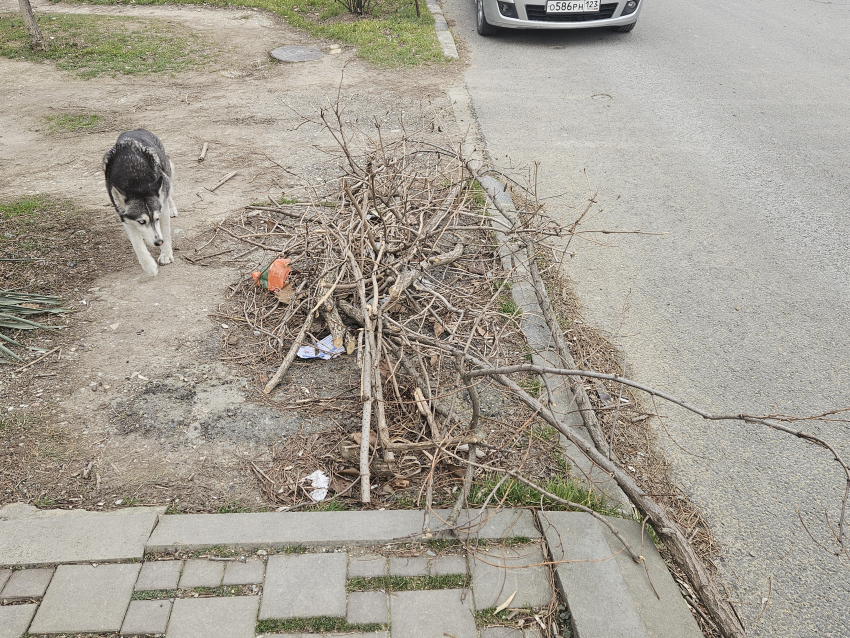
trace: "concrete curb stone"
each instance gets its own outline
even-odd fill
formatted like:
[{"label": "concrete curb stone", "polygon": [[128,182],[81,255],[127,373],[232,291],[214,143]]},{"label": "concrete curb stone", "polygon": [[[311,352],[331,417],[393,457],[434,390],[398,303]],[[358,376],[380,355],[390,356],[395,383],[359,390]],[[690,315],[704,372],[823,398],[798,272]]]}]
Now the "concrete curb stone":
[{"label": "concrete curb stone", "polygon": [[54,572],[54,568],[33,568],[14,571],[3,589],[0,599],[16,599],[37,598],[43,596],[53,576]]},{"label": "concrete curb stone", "polygon": [[472,575],[474,607],[479,610],[495,607],[502,603],[515,592],[511,605],[516,608],[527,607],[537,608],[546,605],[551,601],[553,593],[548,568],[544,565],[546,561],[541,545],[515,549],[498,547],[479,551],[469,556],[470,571]]},{"label": "concrete curb stone", "polygon": [[79,565],[59,565],[33,622],[29,633],[102,633],[119,631],[131,598],[141,564]]},{"label": "concrete curb stone", "polygon": [[428,560],[426,556],[420,556],[416,557],[391,557],[389,560],[389,572],[390,576],[402,576],[407,577],[428,575]]},{"label": "concrete curb stone", "polygon": [[168,600],[136,600],[131,601],[123,622],[120,635],[165,634],[172,606],[172,602]]},{"label": "concrete curb stone", "polygon": [[[124,514],[118,515],[84,512],[79,515],[67,515],[20,517],[0,520],[0,565],[49,565],[63,563],[118,561],[143,558],[145,543],[156,524],[158,513],[152,511],[142,514]],[[91,533],[96,526],[97,534]]]},{"label": "concrete curb stone", "polygon": [[387,558],[379,555],[368,554],[359,556],[350,556],[348,570],[348,578],[353,578],[358,577],[365,578],[386,576],[388,572],[387,563]]},{"label": "concrete curb stone", "polygon": [[139,577],[135,585],[135,591],[170,590],[177,589],[183,565],[181,560],[168,560],[166,561],[150,561],[143,563]]},{"label": "concrete curb stone", "polygon": [[443,637],[446,633],[454,638],[479,638],[470,600],[470,592],[466,590],[425,590],[393,593],[390,598],[392,638],[428,638]]},{"label": "concrete curb stone", "polygon": [[0,592],[2,592],[4,586],[12,574],[12,569],[0,569]]},{"label": "concrete curb stone", "polygon": [[348,623],[353,624],[364,624],[377,623],[386,624],[389,618],[388,605],[388,598],[386,593],[382,591],[370,591],[368,592],[351,592],[348,596],[348,610],[346,618]]},{"label": "concrete curb stone", "polygon": [[255,596],[235,596],[218,598],[197,598],[175,599],[165,638],[254,638],[259,597]]},{"label": "concrete curb stone", "polygon": [[203,559],[190,559],[185,562],[178,587],[183,588],[206,587],[217,587],[221,584],[225,566],[223,562],[217,561],[211,561]]},{"label": "concrete curb stone", "polygon": [[263,561],[255,558],[248,558],[246,562],[234,561],[226,563],[222,585],[231,585],[258,584],[263,582],[265,569],[265,565]]},{"label": "concrete curb stone", "polygon": [[271,556],[268,561],[261,605],[259,619],[280,619],[318,617],[319,616],[346,617],[346,577],[348,557],[344,552],[330,554],[287,554]]},{"label": "concrete curb stone", "polygon": [[[537,515],[546,534],[551,556],[554,561],[575,561],[559,563],[555,571],[557,584],[563,593],[571,612],[575,632],[583,638],[605,638],[616,635],[655,638],[700,638],[702,634],[668,569],[652,542],[642,534],[640,523],[620,518],[607,518],[633,548],[641,548],[652,583],[651,587],[644,566],[635,563],[622,548],[621,544],[607,527],[588,514],[580,512],[541,512]],[[661,598],[656,599],[652,586]]]},{"label": "concrete curb stone", "polygon": [[450,575],[467,574],[467,557],[460,555],[451,555],[447,556],[439,556],[433,559],[431,563],[431,574],[435,576]]},{"label": "concrete curb stone", "polygon": [[[190,551],[217,546],[251,549],[258,547],[285,547],[300,544],[315,547],[345,545],[381,545],[402,539],[415,540],[423,535],[423,513],[415,510],[390,510],[385,511],[312,512],[239,514],[197,514],[162,516],[145,547],[148,552],[165,552],[177,549]],[[505,535],[537,538],[541,536],[535,526],[532,514],[526,510],[505,509],[495,514],[490,513],[483,520],[474,509],[470,520],[464,513],[458,520],[459,531],[483,539],[501,540]],[[439,521],[448,518],[449,510],[438,510],[432,520],[440,524],[431,530],[431,537],[442,537],[450,534]]]},{"label": "concrete curb stone", "polygon": [[24,605],[0,606],[0,638],[19,638],[25,634],[35,612],[37,608],[37,604],[22,604]]}]

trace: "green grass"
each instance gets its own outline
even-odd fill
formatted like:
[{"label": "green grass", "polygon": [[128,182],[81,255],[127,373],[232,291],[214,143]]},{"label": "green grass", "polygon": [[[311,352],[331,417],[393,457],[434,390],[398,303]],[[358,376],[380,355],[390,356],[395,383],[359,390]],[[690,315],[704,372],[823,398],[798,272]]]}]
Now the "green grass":
[{"label": "green grass", "polygon": [[192,557],[195,558],[210,556],[221,558],[232,558],[251,553],[225,546],[216,546],[208,548],[192,551]]},{"label": "green grass", "polygon": [[452,574],[454,575],[405,577],[399,576],[383,576],[367,578],[352,578],[347,581],[347,591],[360,591],[383,590],[389,592],[446,589],[456,589],[464,587],[467,580],[465,575]]},{"label": "green grass", "polygon": [[93,130],[101,123],[102,119],[101,115],[91,114],[82,114],[76,115],[60,114],[62,115],[46,116],[49,132],[54,134],[65,133],[85,132]]},{"label": "green grass", "polygon": [[0,203],[0,218],[4,219],[23,218],[33,218],[46,209],[52,208],[55,204],[46,196],[35,196],[33,197],[4,203]]},{"label": "green grass", "polygon": [[471,179],[469,183],[468,192],[472,200],[473,208],[478,209],[485,209],[487,205],[488,201],[486,194],[484,190],[477,180]]},{"label": "green grass", "polygon": [[261,620],[256,624],[256,634],[277,633],[290,633],[301,632],[321,634],[333,632],[356,632],[363,633],[387,630],[388,626],[380,623],[360,624],[350,624],[343,618],[329,617],[324,616],[309,618],[295,618],[283,620]]},{"label": "green grass", "polygon": [[295,545],[291,545],[284,547],[281,551],[285,554],[301,554],[306,553],[306,547],[302,544],[297,544]]},{"label": "green grass", "polygon": [[253,511],[251,507],[244,504],[241,499],[227,499],[222,505],[218,506],[216,510],[218,514],[248,513]]},{"label": "green grass", "polygon": [[176,598],[178,594],[178,590],[152,590],[148,591],[134,591],[130,600],[159,600],[163,599]]},{"label": "green grass", "polygon": [[500,313],[512,317],[519,317],[522,313],[522,309],[510,298],[504,297],[499,300],[498,309]]},{"label": "green grass", "polygon": [[519,385],[530,395],[535,398],[539,396],[543,388],[543,384],[540,378],[535,376],[531,378],[527,378],[520,381]]},{"label": "green grass", "polygon": [[442,551],[448,548],[458,546],[462,543],[457,539],[445,538],[437,538],[427,540],[427,546],[432,550],[436,552]]},{"label": "green grass", "polygon": [[[282,17],[293,26],[304,30],[314,37],[326,38],[357,47],[358,55],[374,65],[384,67],[407,67],[447,62],[435,34],[433,17],[427,9],[424,0],[420,0],[421,17],[416,16],[414,4],[411,0],[373,0],[371,16],[359,17],[351,15],[335,0],[135,0],[134,5],[163,4],[179,4],[240,7],[249,7],[266,10]],[[116,0],[87,0],[94,4],[121,4]]]},{"label": "green grass", "polygon": [[328,500],[322,501],[312,506],[304,509],[307,511],[320,512],[341,511],[347,511],[352,508],[345,502],[335,496]]},{"label": "green grass", "polygon": [[39,508],[48,508],[52,507],[58,503],[58,499],[48,496],[41,496],[33,501],[33,505]]},{"label": "green grass", "polygon": [[[618,516],[617,510],[606,503],[603,498],[589,491],[579,483],[562,477],[558,477],[541,484],[542,489],[558,497],[591,509],[599,514]],[[515,480],[507,479],[498,488],[490,503],[504,501],[505,507],[541,507],[541,496],[540,492]],[[481,505],[502,477],[494,474],[488,476],[471,487],[469,498],[470,505]],[[549,511],[565,511],[571,508],[543,496],[542,504]]]},{"label": "green grass", "polygon": [[[92,78],[103,75],[113,76],[124,75],[173,73],[200,66],[208,57],[200,38],[188,28],[158,20],[117,17],[74,15],[40,16],[39,24],[46,43],[44,51],[33,51],[22,19],[16,14],[4,14],[0,20],[0,56],[36,62],[52,61],[58,69],[76,72],[81,78]],[[88,120],[82,120],[78,123],[85,125]]]}]

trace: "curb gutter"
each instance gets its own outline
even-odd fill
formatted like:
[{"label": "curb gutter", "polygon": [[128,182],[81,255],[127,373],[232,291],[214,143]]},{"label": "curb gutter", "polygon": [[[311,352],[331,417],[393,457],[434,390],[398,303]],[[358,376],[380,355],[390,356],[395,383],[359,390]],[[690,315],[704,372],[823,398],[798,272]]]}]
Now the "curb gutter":
[{"label": "curb gutter", "polygon": [[459,55],[453,35],[447,24],[443,11],[437,0],[426,0],[427,8],[434,17],[436,34],[439,41],[445,57],[455,59],[459,59]]}]

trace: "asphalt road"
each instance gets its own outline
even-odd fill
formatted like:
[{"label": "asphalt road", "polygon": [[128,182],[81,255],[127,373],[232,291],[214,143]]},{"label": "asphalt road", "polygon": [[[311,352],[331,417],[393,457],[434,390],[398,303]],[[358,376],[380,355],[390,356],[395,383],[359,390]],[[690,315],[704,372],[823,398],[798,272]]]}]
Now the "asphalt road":
[{"label": "asphalt road", "polygon": [[[468,44],[466,80],[491,159],[502,165],[540,163],[539,184],[553,214],[568,222],[592,184],[605,208],[585,228],[663,232],[665,236],[603,235],[604,247],[582,240],[567,267],[593,324],[610,331],[626,351],[633,376],[713,411],[807,415],[850,405],[850,45],[850,1],[772,0],[698,2],[681,0],[649,0],[633,33],[510,31],[488,39],[475,34],[473,0],[444,0],[457,39]],[[668,407],[668,430],[680,447],[663,438],[675,479],[704,511],[722,550],[721,574],[753,636],[811,637],[850,636],[850,557],[839,558],[816,545],[800,524],[798,510],[820,544],[834,549],[824,512],[835,522],[843,489],[842,474],[826,453],[785,435],[727,423],[708,424]],[[850,427],[845,423],[803,424],[850,457]]]}]

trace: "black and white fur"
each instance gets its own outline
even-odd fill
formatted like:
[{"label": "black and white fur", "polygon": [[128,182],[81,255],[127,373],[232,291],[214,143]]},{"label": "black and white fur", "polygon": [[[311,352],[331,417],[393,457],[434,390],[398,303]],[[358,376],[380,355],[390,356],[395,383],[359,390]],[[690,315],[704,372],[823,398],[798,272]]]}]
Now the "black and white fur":
[{"label": "black and white fur", "polygon": [[114,146],[104,155],[103,164],[107,190],[128,236],[142,268],[147,275],[154,276],[159,272],[157,264],[145,245],[161,247],[159,265],[173,263],[170,217],[177,217],[177,209],[172,197],[172,182],[174,168],[160,140],[147,130],[139,129],[122,133]]}]

